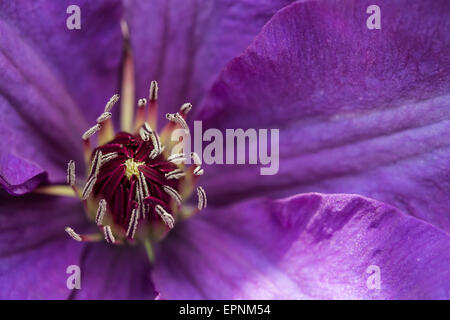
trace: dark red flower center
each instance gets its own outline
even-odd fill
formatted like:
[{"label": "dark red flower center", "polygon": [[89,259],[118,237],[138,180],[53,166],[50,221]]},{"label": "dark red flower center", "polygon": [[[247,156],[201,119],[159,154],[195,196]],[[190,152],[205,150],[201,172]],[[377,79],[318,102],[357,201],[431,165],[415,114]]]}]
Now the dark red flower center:
[{"label": "dark red flower center", "polygon": [[160,219],[155,209],[156,204],[162,206],[165,210],[170,211],[170,204],[172,199],[164,189],[168,187],[178,191],[180,180],[167,178],[166,175],[178,168],[175,164],[166,160],[162,153],[154,158],[149,157],[154,148],[150,141],[144,141],[141,137],[120,131],[112,141],[95,149],[93,155],[100,150],[102,157],[102,164],[97,175],[97,179],[92,191],[95,197],[105,199],[115,223],[127,229],[130,224],[133,210],[137,210],[138,220],[144,219],[150,221]]},{"label": "dark red flower center", "polygon": [[[162,239],[177,221],[188,218],[206,207],[207,203],[205,190],[197,185],[197,207],[185,202],[193,193],[197,178],[203,174],[200,157],[196,153],[187,151],[176,153],[171,152],[175,142],[170,140],[171,133],[178,128],[189,134],[189,128],[185,119],[192,105],[188,103],[183,104],[178,113],[165,115],[169,122],[160,130],[161,138],[157,131],[157,95],[158,87],[156,81],[152,81],[149,92],[149,100],[143,98],[138,101],[138,107],[133,127],[132,117],[126,116],[133,111],[126,101],[121,105],[124,116],[121,120],[122,131],[115,135],[111,110],[119,99],[119,95],[114,95],[107,103],[102,114],[97,118],[96,123],[82,135],[86,163],[89,169],[82,191],[77,186],[75,163],[72,159],[68,164],[67,182],[75,194],[81,198],[90,219],[94,221],[103,234],[79,234],[68,225],[65,230],[75,241],[99,241],[102,237],[109,243],[117,244],[144,242],[148,253],[153,243]],[[97,147],[92,149],[91,137],[98,134]],[[193,159],[193,163],[187,160]]]}]

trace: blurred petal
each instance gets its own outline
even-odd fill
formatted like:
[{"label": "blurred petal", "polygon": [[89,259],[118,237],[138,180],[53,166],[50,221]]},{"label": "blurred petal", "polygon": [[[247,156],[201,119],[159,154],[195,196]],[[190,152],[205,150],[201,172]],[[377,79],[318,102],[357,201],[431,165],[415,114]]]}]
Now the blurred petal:
[{"label": "blurred petal", "polygon": [[101,243],[92,243],[87,245],[81,259],[82,285],[81,290],[77,290],[72,298],[79,299],[106,299],[110,300],[129,299],[154,299],[156,296],[151,279],[150,273],[151,271],[150,264],[143,247],[134,247],[115,246],[103,242]]},{"label": "blurred petal", "polygon": [[[115,90],[117,84],[121,42],[119,23],[120,8],[117,4],[101,1],[78,4],[81,8],[81,30],[68,30],[66,26],[66,8],[70,5],[70,1],[34,1],[33,4],[18,2],[3,2],[0,5],[0,64],[2,71],[0,75],[0,155],[2,166],[13,158],[19,159],[23,162],[33,163],[34,169],[30,173],[21,166],[10,168],[1,168],[2,185],[12,192],[7,181],[18,180],[21,184],[47,171],[51,181],[64,181],[66,164],[69,159],[82,160],[81,144],[81,134],[90,126],[85,120],[85,114],[92,122]],[[8,175],[14,170],[17,178]],[[27,192],[26,188],[22,188],[20,192]]]},{"label": "blurred petal", "polygon": [[[37,55],[54,71],[56,76],[88,120],[92,122],[99,116],[110,97],[118,91],[118,86],[122,45],[122,36],[120,28],[120,20],[122,16],[122,4],[120,0],[101,0],[97,1],[81,0],[76,1],[64,0],[60,1],[44,0],[37,0],[32,3],[16,1],[3,1],[0,5],[0,19],[16,30],[20,39],[28,43]],[[80,8],[81,20],[80,29],[68,30],[66,20],[72,15],[67,12],[67,8],[72,5],[76,5]],[[33,67],[33,61],[25,61],[20,64],[21,70]]]},{"label": "blurred petal", "polygon": [[[333,299],[448,299],[450,295],[450,274],[448,267],[450,260],[450,244],[448,235],[432,226],[377,201],[354,195],[335,195],[305,194],[282,200],[255,200],[224,209],[210,210],[205,214],[179,225],[161,245],[157,253],[154,274],[155,288],[167,299]],[[373,287],[373,271],[378,266],[380,273],[380,288]]]},{"label": "blurred petal", "polygon": [[202,99],[206,91],[223,66],[232,58],[245,48],[275,12],[293,0],[264,0],[260,1],[248,0],[243,1],[225,0],[212,1],[208,0],[161,0],[151,1],[141,0],[125,2],[127,20],[129,25],[137,72],[136,77],[138,97],[147,97],[150,81],[157,80],[160,84],[159,99],[164,110],[161,114],[178,110],[182,103],[189,101],[196,106]]},{"label": "blurred petal", "polygon": [[431,1],[378,1],[381,11],[382,30],[368,30],[366,9],[372,1],[322,1],[293,4],[277,13],[243,54],[229,63],[213,86],[201,110],[204,130],[211,127],[218,128],[224,132],[226,128],[280,128],[280,165],[278,174],[273,176],[260,176],[259,166],[218,166],[205,169],[205,184],[212,202],[219,204],[259,195],[282,196],[300,192],[341,192],[362,194],[393,205],[404,211],[450,231],[450,217],[448,210],[450,203],[450,69],[449,56],[450,2],[443,0]]},{"label": "blurred petal", "polygon": [[86,226],[81,203],[77,200],[70,198],[29,195],[18,197],[6,196],[2,193],[0,200],[2,204],[0,208],[0,299],[66,299],[71,293],[66,284],[67,279],[70,275],[66,273],[67,267],[71,265],[78,265],[83,244],[70,239],[64,229],[68,225],[78,231]]}]

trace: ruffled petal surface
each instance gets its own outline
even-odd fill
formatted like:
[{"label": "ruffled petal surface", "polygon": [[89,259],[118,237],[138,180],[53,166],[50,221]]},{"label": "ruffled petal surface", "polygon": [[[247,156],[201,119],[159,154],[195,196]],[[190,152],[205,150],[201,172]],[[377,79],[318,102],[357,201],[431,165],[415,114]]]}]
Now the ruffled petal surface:
[{"label": "ruffled petal surface", "polygon": [[[106,102],[117,90],[121,50],[121,36],[119,23],[122,5],[117,1],[77,1],[81,11],[81,30],[67,30],[66,19],[70,16],[65,11],[72,3],[68,1],[53,1],[47,0],[30,3],[3,1],[0,5],[0,65],[2,71],[0,78],[0,121],[2,125],[0,129],[0,183],[9,193],[25,193],[36,183],[26,183],[38,175],[44,177],[46,171],[51,182],[63,182],[66,163],[70,159],[81,160],[81,134],[92,124],[103,108]],[[12,168],[5,168],[9,162],[27,162],[25,169],[20,166],[14,167],[14,177],[10,173]],[[16,188],[16,183],[22,187]]]},{"label": "ruffled petal surface", "polygon": [[262,31],[244,52],[227,65],[214,84],[199,113],[204,129],[218,128],[225,134],[225,128],[280,128],[279,153],[279,172],[274,176],[260,176],[260,165],[220,165],[207,167],[203,181],[213,204],[222,204],[260,195],[285,196],[301,192],[357,193],[383,201],[446,230],[450,231],[450,84],[449,51],[450,3],[444,0],[430,1],[378,1],[377,5],[381,8],[381,30],[369,30],[365,24],[369,16],[365,11],[372,1],[329,1],[299,2],[280,10],[265,26]]},{"label": "ruffled petal surface", "polygon": [[153,277],[157,289],[165,299],[448,299],[450,295],[450,272],[448,268],[450,261],[450,240],[447,234],[420,220],[402,213],[383,203],[356,195],[342,195],[305,194],[281,200],[255,200],[216,210],[209,210],[204,214],[177,226],[158,249]]},{"label": "ruffled petal surface", "polygon": [[277,10],[292,2],[291,0],[264,0],[260,1],[248,0],[241,1],[225,0],[210,1],[206,0],[159,0],[153,1],[140,0],[136,1],[124,1],[134,55],[135,59],[137,92],[138,97],[147,97],[150,81],[155,80],[159,82],[159,99],[163,112],[174,112],[185,102],[192,102],[195,108],[203,98],[207,90],[224,65],[236,55],[246,48],[253,38]]},{"label": "ruffled petal surface", "polygon": [[40,184],[48,181],[48,174],[36,163],[15,155],[13,154],[7,154],[0,157],[0,185],[6,189],[11,194],[17,195],[26,193],[35,188]]},{"label": "ruffled petal surface", "polygon": [[86,227],[81,203],[76,199],[64,197],[52,197],[36,195],[27,195],[20,197],[15,197],[3,194],[0,197],[1,204],[0,209],[0,299],[67,299],[71,293],[66,284],[67,278],[71,275],[66,273],[67,267],[71,265],[79,265],[79,258],[84,245],[71,239],[63,229],[68,225],[79,231]]}]

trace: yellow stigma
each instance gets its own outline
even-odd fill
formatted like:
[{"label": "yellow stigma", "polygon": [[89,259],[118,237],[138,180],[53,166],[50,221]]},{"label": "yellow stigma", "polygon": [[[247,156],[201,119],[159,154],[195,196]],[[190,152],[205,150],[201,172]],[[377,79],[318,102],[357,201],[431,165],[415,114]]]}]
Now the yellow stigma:
[{"label": "yellow stigma", "polygon": [[131,158],[125,161],[126,170],[125,173],[126,177],[130,180],[133,175],[139,177],[139,173],[138,166],[146,164],[143,162],[135,162],[134,159]]}]

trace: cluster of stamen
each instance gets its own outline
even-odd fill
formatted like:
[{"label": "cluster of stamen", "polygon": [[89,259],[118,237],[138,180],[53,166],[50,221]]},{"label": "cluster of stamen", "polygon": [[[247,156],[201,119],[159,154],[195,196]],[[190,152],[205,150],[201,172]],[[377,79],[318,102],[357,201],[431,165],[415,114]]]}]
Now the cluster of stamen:
[{"label": "cluster of stamen", "polygon": [[[89,170],[84,186],[79,194],[81,199],[85,202],[87,208],[96,207],[95,214],[92,218],[103,233],[103,238],[109,243],[122,243],[127,240],[132,241],[141,228],[146,237],[165,226],[166,232],[174,227],[178,216],[184,216],[180,212],[183,208],[184,200],[179,191],[188,183],[195,183],[195,177],[203,174],[200,158],[194,153],[188,155],[193,161],[193,165],[189,168],[184,167],[187,158],[184,153],[180,153],[169,155],[162,142],[161,138],[148,122],[137,119],[136,133],[120,132],[111,140],[93,149],[89,149],[91,137],[98,132],[102,133],[104,124],[111,125],[112,109],[114,105],[119,99],[119,95],[114,95],[107,103],[103,113],[98,117],[95,125],[90,128],[82,135],[85,145],[85,149],[91,150],[89,160]],[[189,132],[189,127],[186,122],[186,115],[193,106],[189,103],[184,103],[177,113],[165,115],[172,125],[168,127],[173,129],[178,126]],[[156,105],[158,87],[156,81],[152,81],[150,88],[149,101],[143,98],[138,101],[138,114],[148,105]],[[71,160],[68,165],[67,176],[67,183],[78,193],[75,177],[75,162]],[[198,203],[196,211],[204,209],[207,203],[205,190],[201,187],[197,187],[197,193]],[[87,241],[95,237],[77,234],[72,228],[67,227],[66,231],[75,241]]]}]

